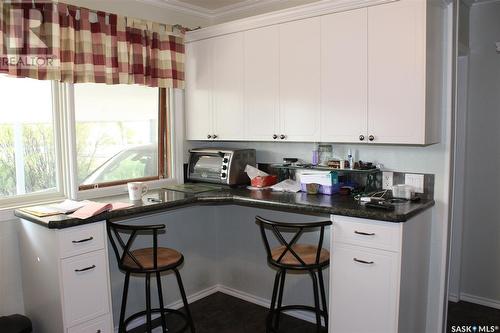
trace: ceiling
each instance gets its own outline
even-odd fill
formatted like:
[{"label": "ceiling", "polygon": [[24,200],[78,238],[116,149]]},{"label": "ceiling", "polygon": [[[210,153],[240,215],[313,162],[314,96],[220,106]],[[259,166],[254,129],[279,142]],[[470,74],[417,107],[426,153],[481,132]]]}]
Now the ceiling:
[{"label": "ceiling", "polygon": [[[233,7],[235,5],[240,5],[243,3],[249,2],[246,0],[177,0],[181,3],[197,6],[212,11],[219,10],[222,8],[229,6]],[[257,1],[252,1],[255,2],[259,2]]]},{"label": "ceiling", "polygon": [[239,11],[268,5],[281,2],[284,0],[141,0],[144,1],[166,6],[194,14],[210,17],[221,15],[231,12]]}]

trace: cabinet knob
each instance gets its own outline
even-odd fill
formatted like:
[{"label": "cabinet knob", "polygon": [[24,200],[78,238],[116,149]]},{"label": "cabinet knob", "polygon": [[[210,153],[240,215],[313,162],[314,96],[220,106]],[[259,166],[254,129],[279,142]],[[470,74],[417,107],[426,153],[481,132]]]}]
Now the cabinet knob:
[{"label": "cabinet knob", "polygon": [[218,137],[215,133],[213,136],[213,139],[216,139]]},{"label": "cabinet knob", "polygon": [[368,141],[374,141],[374,139],[375,139],[373,135],[370,135],[368,139],[370,140]]},{"label": "cabinet knob", "polygon": [[210,135],[211,134],[207,135],[207,139],[211,139],[213,137]]},{"label": "cabinet knob", "polygon": [[359,138],[360,141],[364,141],[365,138],[364,135],[360,135]]},{"label": "cabinet knob", "polygon": [[281,140],[283,140],[287,137],[283,134],[281,134],[280,137]]},{"label": "cabinet knob", "polygon": [[275,139],[277,139],[279,137],[275,134],[273,134],[272,138]]}]

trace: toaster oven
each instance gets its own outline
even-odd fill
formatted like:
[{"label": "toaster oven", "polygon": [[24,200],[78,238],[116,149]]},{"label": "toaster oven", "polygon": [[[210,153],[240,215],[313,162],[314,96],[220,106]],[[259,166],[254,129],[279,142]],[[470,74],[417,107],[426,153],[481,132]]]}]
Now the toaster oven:
[{"label": "toaster oven", "polygon": [[249,179],[244,170],[247,164],[256,167],[256,151],[253,149],[238,149],[200,148],[198,149],[191,149],[190,152],[187,174],[187,178],[191,181],[198,181],[222,184],[233,185],[247,184]]}]

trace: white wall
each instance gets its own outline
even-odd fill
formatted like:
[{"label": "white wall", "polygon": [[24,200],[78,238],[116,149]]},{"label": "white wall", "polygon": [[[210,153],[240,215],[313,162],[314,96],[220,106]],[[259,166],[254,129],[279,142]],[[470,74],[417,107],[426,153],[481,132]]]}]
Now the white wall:
[{"label": "white wall", "polygon": [[497,207],[500,200],[500,155],[498,134],[500,130],[500,54],[496,53],[494,42],[500,41],[500,2],[473,5],[471,9],[470,24],[470,54],[468,107],[465,179],[464,229],[463,235],[461,290],[463,299],[478,302],[491,301],[491,305],[495,305],[500,308],[500,212]]}]

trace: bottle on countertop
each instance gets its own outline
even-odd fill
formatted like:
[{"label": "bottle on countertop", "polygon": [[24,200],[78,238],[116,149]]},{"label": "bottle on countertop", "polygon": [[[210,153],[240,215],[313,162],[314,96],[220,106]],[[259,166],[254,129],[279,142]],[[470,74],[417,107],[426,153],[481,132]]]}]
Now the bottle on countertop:
[{"label": "bottle on countertop", "polygon": [[348,149],[347,158],[349,166],[349,170],[350,169],[352,170],[354,167],[354,162],[352,152],[352,151],[350,148]]},{"label": "bottle on countertop", "polygon": [[317,166],[319,162],[319,144],[315,143],[312,153],[312,165]]}]

